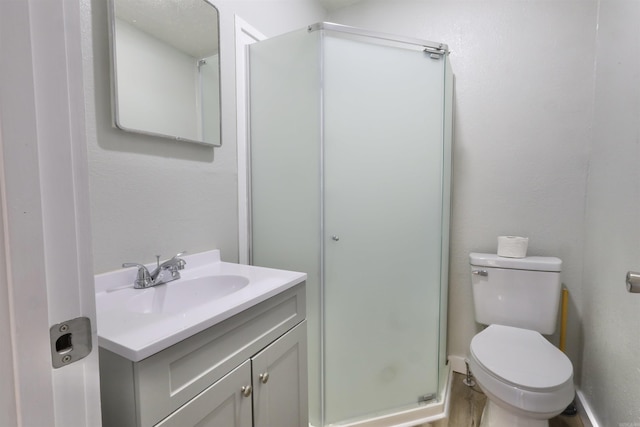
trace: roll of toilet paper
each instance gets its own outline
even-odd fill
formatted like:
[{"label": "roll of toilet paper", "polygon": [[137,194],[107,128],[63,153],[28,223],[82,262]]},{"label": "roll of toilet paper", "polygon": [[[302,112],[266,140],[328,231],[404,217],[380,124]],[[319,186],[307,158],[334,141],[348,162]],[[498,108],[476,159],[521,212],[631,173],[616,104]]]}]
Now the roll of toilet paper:
[{"label": "roll of toilet paper", "polygon": [[529,239],[527,237],[511,236],[498,236],[498,246],[497,255],[501,257],[518,258],[522,258],[526,257],[527,248]]}]

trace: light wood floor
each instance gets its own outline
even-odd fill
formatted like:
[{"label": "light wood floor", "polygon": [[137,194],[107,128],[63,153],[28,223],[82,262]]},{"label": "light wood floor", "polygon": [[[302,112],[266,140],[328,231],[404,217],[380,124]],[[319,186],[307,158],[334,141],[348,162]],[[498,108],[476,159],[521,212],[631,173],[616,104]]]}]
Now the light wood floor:
[{"label": "light wood floor", "polygon": [[[486,401],[486,397],[482,392],[478,386],[471,388],[463,384],[464,375],[455,373],[454,372],[451,393],[451,399],[450,416],[448,422],[448,427],[475,427],[479,426],[482,412]],[[570,417],[561,415],[550,420],[550,427],[584,427],[578,415]]]}]

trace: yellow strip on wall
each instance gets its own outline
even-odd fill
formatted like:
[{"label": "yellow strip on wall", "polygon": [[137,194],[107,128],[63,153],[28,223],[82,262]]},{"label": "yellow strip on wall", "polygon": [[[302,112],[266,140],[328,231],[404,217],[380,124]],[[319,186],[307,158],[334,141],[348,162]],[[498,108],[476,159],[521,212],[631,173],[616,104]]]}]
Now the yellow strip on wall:
[{"label": "yellow strip on wall", "polygon": [[566,335],[567,323],[568,307],[569,293],[568,289],[564,288],[562,290],[561,322],[560,337],[559,347],[561,351],[565,352],[566,344]]}]

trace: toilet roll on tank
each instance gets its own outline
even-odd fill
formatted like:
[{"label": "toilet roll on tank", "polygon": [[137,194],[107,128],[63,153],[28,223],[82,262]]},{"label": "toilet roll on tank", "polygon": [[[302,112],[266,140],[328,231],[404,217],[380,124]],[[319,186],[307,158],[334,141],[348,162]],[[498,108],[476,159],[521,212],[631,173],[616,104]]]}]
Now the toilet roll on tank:
[{"label": "toilet roll on tank", "polygon": [[528,237],[512,236],[498,236],[498,244],[497,255],[501,257],[514,258],[525,258],[526,256],[528,245]]}]

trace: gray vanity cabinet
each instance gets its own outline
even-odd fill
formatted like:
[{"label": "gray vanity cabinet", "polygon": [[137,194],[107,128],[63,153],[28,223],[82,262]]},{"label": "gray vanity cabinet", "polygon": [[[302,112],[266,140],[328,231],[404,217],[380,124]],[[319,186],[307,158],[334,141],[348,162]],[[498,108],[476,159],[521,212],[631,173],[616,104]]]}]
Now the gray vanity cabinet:
[{"label": "gray vanity cabinet", "polygon": [[100,347],[101,394],[104,427],[186,427],[190,426],[277,427],[298,427],[308,424],[306,327],[305,314],[305,284],[301,283],[208,329],[138,362],[133,362]]},{"label": "gray vanity cabinet", "polygon": [[295,427],[307,425],[307,421],[306,326],[306,321],[300,324],[256,355],[235,369],[213,385],[159,423],[156,427],[183,427],[187,426],[212,427],[228,426],[233,427]]}]

